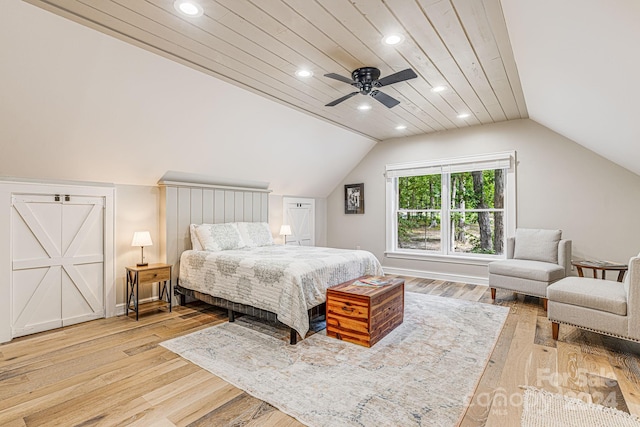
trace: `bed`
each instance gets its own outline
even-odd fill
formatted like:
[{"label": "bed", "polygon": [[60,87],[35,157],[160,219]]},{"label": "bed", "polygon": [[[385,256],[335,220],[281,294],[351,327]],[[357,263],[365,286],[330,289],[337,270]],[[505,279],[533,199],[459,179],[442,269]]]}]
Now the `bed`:
[{"label": "bed", "polygon": [[[379,275],[383,273],[380,263],[370,252],[359,250],[348,250],[319,247],[280,245],[273,244],[268,225],[264,223],[242,223],[191,225],[200,231],[200,242],[203,235],[212,238],[199,250],[188,250],[182,253],[180,261],[179,291],[190,290],[193,296],[209,303],[229,309],[232,320],[234,311],[253,314],[252,308],[258,309],[258,317],[276,320],[292,328],[292,343],[296,341],[294,331],[304,338],[309,329],[310,316],[314,309],[324,304],[327,288],[364,275]],[[253,238],[246,232],[235,235],[233,228],[254,230]],[[262,232],[262,238],[256,238],[256,230]],[[228,229],[217,234],[214,229]],[[196,247],[198,238],[191,235]],[[221,246],[217,239],[224,241]]]},{"label": "bed", "polygon": [[[245,239],[250,241],[241,248],[225,247],[213,247],[208,250],[197,243],[198,239],[194,237],[194,225],[236,223],[263,223],[261,227],[269,229],[269,206],[279,199],[269,197],[268,183],[262,182],[222,180],[205,176],[169,171],[159,180],[161,216],[160,237],[160,255],[172,267],[172,278],[176,284],[176,294],[182,305],[193,298],[228,310],[230,322],[234,320],[234,313],[245,313],[265,320],[279,321],[291,327],[291,342],[295,343],[297,331],[303,339],[308,328],[310,315],[323,313],[324,291],[327,287],[367,274],[381,274],[382,270],[378,261],[371,253],[364,251],[344,251],[336,249],[273,245],[272,229],[261,237],[245,230]],[[285,287],[283,280],[288,280],[290,286],[299,287],[258,298],[252,293]],[[331,269],[322,263],[331,259],[344,259]],[[368,267],[357,269],[349,263],[358,258]],[[268,268],[265,263],[270,259],[276,260],[276,267]],[[225,274],[215,273],[218,263],[225,270]],[[311,266],[317,266],[314,272],[302,270]],[[217,291],[227,285],[233,286],[230,290]],[[258,254],[262,254],[262,261],[255,258]],[[285,254],[293,257],[286,261]],[[272,282],[271,276],[280,278]],[[237,260],[231,260],[235,252]],[[353,259],[345,263],[346,258]]]}]

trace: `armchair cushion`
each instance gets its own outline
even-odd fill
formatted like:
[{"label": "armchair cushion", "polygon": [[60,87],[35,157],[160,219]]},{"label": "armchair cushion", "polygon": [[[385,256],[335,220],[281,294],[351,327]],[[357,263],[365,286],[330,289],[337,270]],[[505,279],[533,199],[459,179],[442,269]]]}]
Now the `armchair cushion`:
[{"label": "armchair cushion", "polygon": [[624,284],[616,281],[587,278],[568,277],[551,285],[547,289],[547,296],[550,301],[602,311],[622,316],[627,316],[627,298]]},{"label": "armchair cushion", "polygon": [[520,228],[516,230],[514,254],[515,259],[539,261],[543,262],[558,263],[558,242],[560,241],[562,232],[561,230],[527,229]]},{"label": "armchair cushion", "polygon": [[491,262],[488,266],[490,274],[496,274],[506,276],[545,282],[553,282],[565,277],[565,271],[564,267],[557,264],[535,261],[516,259],[508,259],[504,260]]}]

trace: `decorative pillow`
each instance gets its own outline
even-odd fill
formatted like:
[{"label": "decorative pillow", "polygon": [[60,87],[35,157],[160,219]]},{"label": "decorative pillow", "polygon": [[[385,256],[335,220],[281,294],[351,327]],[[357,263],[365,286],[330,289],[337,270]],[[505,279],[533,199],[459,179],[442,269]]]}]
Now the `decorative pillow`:
[{"label": "decorative pillow", "polygon": [[196,234],[204,250],[209,251],[220,251],[238,249],[242,248],[246,246],[235,223],[223,223],[221,224],[203,224],[196,227]]},{"label": "decorative pillow", "polygon": [[193,250],[200,251],[204,250],[197,236],[196,231],[197,225],[195,224],[190,224],[190,236]]},{"label": "decorative pillow", "polygon": [[264,222],[239,222],[237,225],[240,232],[241,236],[247,247],[253,247],[273,245],[274,243],[268,223]]},{"label": "decorative pillow", "polygon": [[562,230],[524,229],[516,229],[514,258],[554,263],[558,263],[558,244],[561,238]]}]

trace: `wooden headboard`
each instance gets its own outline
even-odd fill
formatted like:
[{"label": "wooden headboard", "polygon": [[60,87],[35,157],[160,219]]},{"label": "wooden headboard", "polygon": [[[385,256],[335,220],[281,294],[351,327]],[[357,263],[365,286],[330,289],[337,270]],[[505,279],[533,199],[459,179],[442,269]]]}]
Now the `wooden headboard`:
[{"label": "wooden headboard", "polygon": [[175,172],[167,172],[158,183],[160,190],[160,257],[173,267],[172,281],[175,285],[178,276],[180,255],[186,250],[192,249],[189,230],[189,224],[236,222],[268,222],[268,193],[268,183],[256,182],[234,182]]}]

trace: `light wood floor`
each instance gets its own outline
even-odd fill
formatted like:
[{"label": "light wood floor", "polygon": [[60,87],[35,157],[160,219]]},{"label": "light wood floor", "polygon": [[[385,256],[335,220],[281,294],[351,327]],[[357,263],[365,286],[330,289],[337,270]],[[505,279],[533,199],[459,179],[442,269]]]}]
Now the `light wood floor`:
[{"label": "light wood floor", "polygon": [[[161,341],[226,321],[225,311],[198,304],[176,307],[172,314],[158,304],[147,304],[138,322],[124,316],[96,321],[17,339],[0,346],[0,426],[32,426],[49,425],[78,426],[135,425],[150,426],[300,426],[298,422],[158,345]],[[522,407],[522,385],[529,385],[603,404],[640,415],[640,345],[562,326],[558,343],[550,338],[550,325],[538,300],[499,291],[495,304],[511,307],[508,319],[462,422],[463,426],[518,426]],[[487,287],[406,277],[406,290],[454,298],[491,303]]]}]

